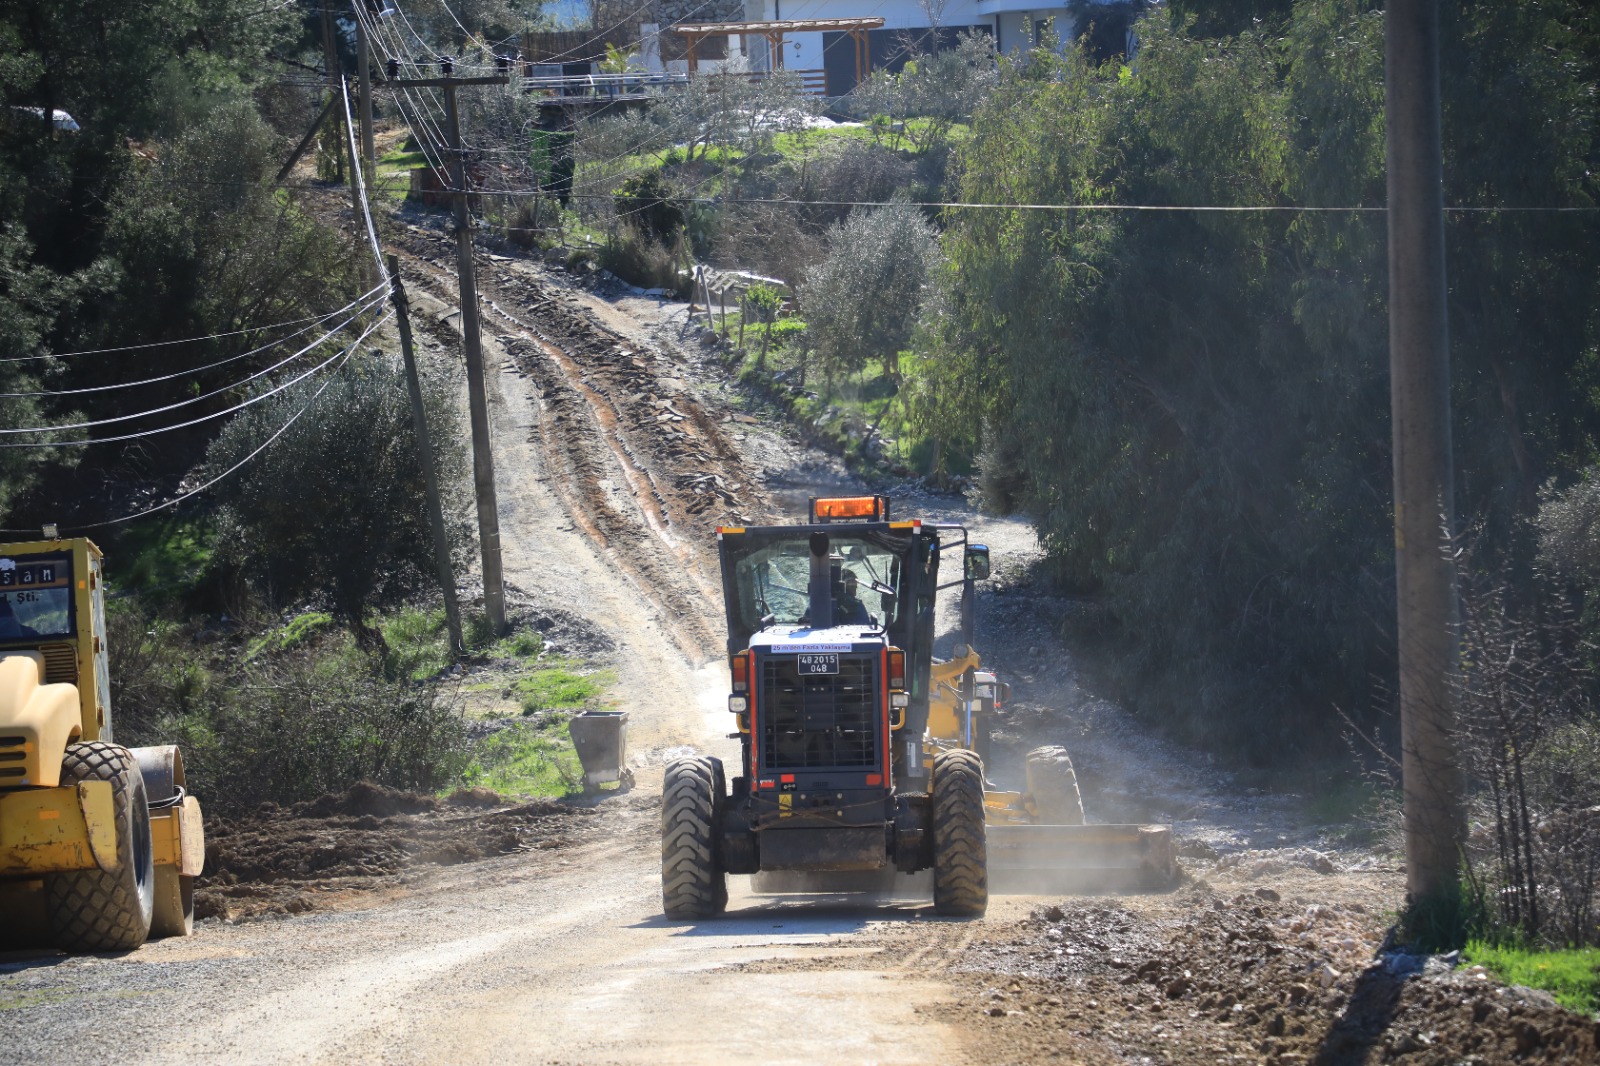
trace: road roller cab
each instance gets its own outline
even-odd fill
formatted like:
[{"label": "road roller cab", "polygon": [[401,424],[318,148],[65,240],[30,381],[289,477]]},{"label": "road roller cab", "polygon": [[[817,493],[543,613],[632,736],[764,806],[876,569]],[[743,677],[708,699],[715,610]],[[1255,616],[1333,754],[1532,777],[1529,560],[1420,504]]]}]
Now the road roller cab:
[{"label": "road roller cab", "polygon": [[125,748],[113,742],[101,552],[90,540],[79,538],[0,544],[0,912],[9,917],[0,934],[6,945],[53,942],[68,950],[131,950],[150,936],[187,935],[193,922],[193,882],[204,863],[204,844],[199,803],[186,793],[183,760],[176,746]]}]

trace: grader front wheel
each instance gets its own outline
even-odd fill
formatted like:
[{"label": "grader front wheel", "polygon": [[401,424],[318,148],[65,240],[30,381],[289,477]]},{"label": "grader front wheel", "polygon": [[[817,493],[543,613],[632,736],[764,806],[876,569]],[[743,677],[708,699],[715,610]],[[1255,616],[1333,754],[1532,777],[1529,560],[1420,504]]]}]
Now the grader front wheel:
[{"label": "grader front wheel", "polygon": [[117,829],[117,871],[111,874],[98,869],[53,874],[46,878],[47,907],[57,944],[67,951],[120,951],[137,949],[149,937],[153,916],[156,883],[148,804],[144,782],[132,753],[118,745],[97,741],[68,745],[62,761],[61,784],[100,780],[113,783],[113,808]]},{"label": "grader front wheel", "polygon": [[717,820],[722,804],[723,772],[720,760],[703,757],[677,759],[666,768],[662,805],[662,891],[665,916],[681,920],[713,917],[725,911],[727,900],[726,875],[719,864],[716,843]]},{"label": "grader front wheel", "polygon": [[941,752],[934,761],[932,781],[932,826],[934,861],[934,911],[941,916],[974,917],[985,914],[988,892],[983,773],[980,759],[970,749]]}]

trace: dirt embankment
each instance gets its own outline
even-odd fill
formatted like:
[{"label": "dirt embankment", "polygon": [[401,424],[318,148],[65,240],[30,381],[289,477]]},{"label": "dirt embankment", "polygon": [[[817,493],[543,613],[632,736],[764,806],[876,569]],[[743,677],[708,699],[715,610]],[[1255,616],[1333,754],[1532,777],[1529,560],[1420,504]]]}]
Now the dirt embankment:
[{"label": "dirt embankment", "polygon": [[993,1063],[1033,1062],[1056,1058],[1092,1064],[1135,1061],[1193,1065],[1232,1061],[1340,1066],[1391,1061],[1420,1066],[1525,1062],[1588,1063],[1600,1061],[1600,1023],[1558,1008],[1546,994],[1499,986],[1477,968],[1453,969],[1441,961],[1389,954],[1375,960],[1368,944],[1383,933],[1383,920],[1364,907],[1291,903],[1268,889],[1228,896],[1195,885],[1172,897],[1122,901],[1071,900],[1037,908],[1026,920],[987,928],[950,972],[963,991],[962,1005],[950,1008],[995,1051]]},{"label": "dirt embankment", "polygon": [[237,920],[369,904],[400,892],[429,869],[518,852],[559,851],[591,837],[599,820],[592,808],[542,801],[510,806],[495,793],[482,789],[462,790],[443,800],[360,783],[343,793],[283,808],[268,804],[247,819],[207,819],[207,869],[196,885],[196,917]]}]

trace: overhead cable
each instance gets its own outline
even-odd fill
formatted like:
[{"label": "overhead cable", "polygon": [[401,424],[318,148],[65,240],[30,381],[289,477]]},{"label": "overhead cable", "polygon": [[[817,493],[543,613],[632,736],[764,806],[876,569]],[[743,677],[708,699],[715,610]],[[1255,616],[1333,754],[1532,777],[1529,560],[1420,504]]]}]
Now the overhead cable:
[{"label": "overhead cable", "polygon": [[[252,327],[202,336],[99,349],[0,358],[0,363],[22,362],[49,359],[66,359],[84,356],[141,350],[202,342],[326,320],[383,291],[385,286],[380,285],[359,296],[343,307],[329,312],[265,326]],[[234,182],[167,182],[170,183],[239,186],[254,183]],[[308,188],[320,188],[320,186],[304,186]]]},{"label": "overhead cable", "polygon": [[[230,357],[207,364],[159,376],[121,383],[61,390],[48,390],[0,393],[0,398],[63,396],[89,394],[136,387],[168,381],[193,375],[248,358],[283,344],[309,332],[319,323],[356,305],[352,303],[292,333]],[[378,292],[356,310],[357,315],[371,310],[387,298],[387,294]]]},{"label": "overhead cable", "polygon": [[[223,387],[164,406],[130,414],[79,423],[40,427],[0,428],[0,434],[7,435],[30,433],[55,433],[88,428],[140,419],[171,411],[210,399],[255,380],[297,360],[321,345],[360,316],[363,310],[353,314],[312,342],[279,362]],[[0,443],[0,447],[43,447],[58,446],[53,443],[30,444]],[[101,441],[66,441],[57,443],[62,446],[105,442]],[[129,437],[108,438],[108,440],[131,439],[145,434],[134,434]]]}]

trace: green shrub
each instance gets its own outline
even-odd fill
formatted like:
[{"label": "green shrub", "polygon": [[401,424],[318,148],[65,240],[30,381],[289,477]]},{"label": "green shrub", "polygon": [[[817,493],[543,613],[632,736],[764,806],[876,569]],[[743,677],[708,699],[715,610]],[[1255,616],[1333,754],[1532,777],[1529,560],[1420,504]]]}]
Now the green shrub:
[{"label": "green shrub", "polygon": [[[207,466],[218,471],[232,468],[260,449],[238,473],[219,485],[218,552],[281,603],[325,596],[334,614],[361,630],[373,605],[432,582],[435,570],[433,541],[404,374],[397,359],[367,356],[351,359],[318,396],[310,387],[295,388],[248,408],[231,420],[207,452]],[[465,460],[452,381],[434,380],[425,389],[427,412],[455,548],[461,552],[467,544],[466,525],[455,517],[466,512]]]},{"label": "green shrub", "polygon": [[625,224],[620,226],[601,249],[599,260],[602,266],[623,280],[644,288],[663,288],[683,296],[687,295],[685,279],[681,278],[675,257],[669,249],[645,236],[635,227]]},{"label": "green shrub", "polygon": [[664,243],[673,239],[684,226],[686,217],[684,207],[664,178],[658,167],[629,178],[622,182],[615,196],[617,209],[625,224],[633,227],[647,237],[659,243]]},{"label": "green shrub", "polygon": [[467,764],[469,747],[463,714],[440,686],[388,679],[380,656],[359,650],[346,636],[312,647],[261,660],[242,670],[208,713],[173,723],[187,742],[185,754],[196,793],[205,796],[209,807],[221,811],[250,809],[266,799],[282,804],[339,792],[360,781],[370,781],[396,788],[432,792],[457,780]]}]

